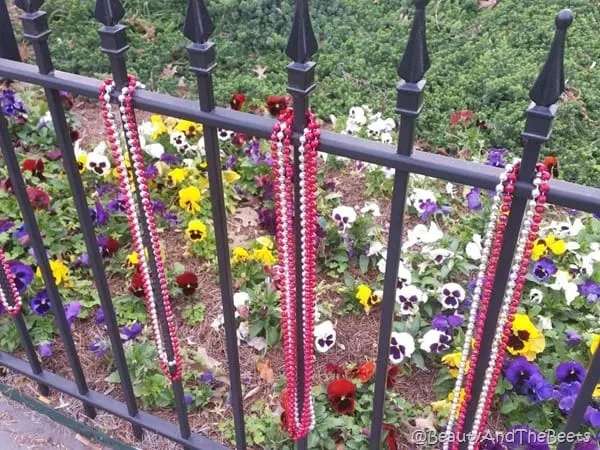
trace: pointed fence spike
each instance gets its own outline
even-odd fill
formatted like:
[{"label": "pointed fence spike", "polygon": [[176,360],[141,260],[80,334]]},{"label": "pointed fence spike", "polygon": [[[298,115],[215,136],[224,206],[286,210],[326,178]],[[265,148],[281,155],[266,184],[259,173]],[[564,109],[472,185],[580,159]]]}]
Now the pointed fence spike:
[{"label": "pointed fence spike", "polygon": [[44,2],[44,0],[15,0],[15,5],[20,9],[27,13],[33,13],[39,10],[42,5]]},{"label": "pointed fence spike", "polygon": [[404,54],[398,66],[397,71],[398,75],[405,81],[411,83],[415,83],[421,80],[430,66],[430,61],[427,49],[425,33],[425,8],[430,0],[414,0],[415,12],[413,23]]},{"label": "pointed fence spike", "polygon": [[571,10],[567,9],[563,9],[556,15],[556,30],[552,44],[546,61],[529,93],[531,100],[540,106],[550,106],[556,103],[563,92],[565,88],[564,67],[564,54],[567,28],[570,26],[573,20],[573,14]]},{"label": "pointed fence spike", "polygon": [[118,24],[120,20],[124,17],[125,11],[122,5],[119,0],[97,0],[94,15],[97,20],[101,23],[106,26],[114,26]]},{"label": "pointed fence spike", "polygon": [[184,35],[193,42],[198,43],[206,43],[214,31],[214,25],[207,9],[204,0],[189,0],[184,25]]},{"label": "pointed fence spike", "polygon": [[294,62],[305,63],[315,54],[318,49],[318,45],[311,22],[309,13],[308,0],[296,0],[296,4],[293,25],[287,45],[286,49],[286,53]]}]

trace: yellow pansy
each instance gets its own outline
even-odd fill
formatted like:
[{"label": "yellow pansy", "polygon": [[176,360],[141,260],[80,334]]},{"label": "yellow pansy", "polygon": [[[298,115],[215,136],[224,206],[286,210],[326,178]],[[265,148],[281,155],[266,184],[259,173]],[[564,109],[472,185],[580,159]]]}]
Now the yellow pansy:
[{"label": "yellow pansy", "polygon": [[238,180],[240,179],[240,175],[236,172],[231,170],[226,170],[221,173],[223,173],[223,177],[226,182],[230,184],[232,184]]},{"label": "yellow pansy", "polygon": [[267,247],[268,249],[272,249],[274,244],[271,238],[267,236],[262,236],[258,238],[257,237],[256,241],[263,246]]},{"label": "yellow pansy", "polygon": [[[431,403],[432,410],[438,412],[448,412],[452,404],[454,394],[452,390],[448,395],[446,399],[442,399],[442,400]],[[460,390],[459,405],[463,403],[465,398],[466,393],[464,388]]]},{"label": "yellow pansy", "polygon": [[564,254],[567,250],[566,242],[562,239],[558,239],[553,235],[549,235],[542,239],[538,239],[534,242],[534,246],[532,250],[532,259],[536,261],[546,254],[549,249],[553,254],[558,255]]},{"label": "yellow pansy", "polygon": [[137,252],[131,252],[127,257],[127,264],[134,267],[138,265],[139,263],[139,258]]},{"label": "yellow pansy", "polygon": [[260,247],[262,248],[257,249],[253,249],[252,253],[252,257],[254,260],[262,262],[264,265],[271,266],[276,263],[277,260],[270,250],[265,246]]},{"label": "yellow pansy", "polygon": [[241,247],[237,247],[233,250],[232,255],[232,264],[238,264],[246,261],[250,259],[250,255],[249,253],[245,248]]},{"label": "yellow pansy", "polygon": [[454,352],[456,353],[447,354],[442,357],[442,362],[448,366],[451,376],[456,378],[458,373],[458,368],[460,364],[461,358],[461,352]]},{"label": "yellow pansy", "polygon": [[195,213],[200,210],[200,206],[198,202],[201,200],[201,192],[196,186],[190,186],[179,191],[179,206],[185,210],[190,213]]},{"label": "yellow pansy", "polygon": [[152,140],[156,140],[162,135],[168,132],[167,128],[163,121],[162,116],[158,115],[153,115],[149,118],[152,125]]},{"label": "yellow pansy", "polygon": [[206,235],[207,229],[206,225],[200,220],[194,219],[189,222],[186,230],[186,234],[191,241],[195,242],[199,242],[205,239]]},{"label": "yellow pansy", "polygon": [[209,183],[206,177],[200,175],[198,178],[198,185],[200,188],[201,189],[206,189],[209,185]]},{"label": "yellow pansy", "polygon": [[368,313],[372,307],[382,301],[382,291],[377,291],[373,292],[369,286],[362,284],[357,287],[355,297],[363,307],[366,313]]},{"label": "yellow pansy", "polygon": [[83,174],[86,170],[87,158],[87,154],[83,153],[79,155],[78,155],[76,159],[80,175],[81,174]]},{"label": "yellow pansy", "polygon": [[187,178],[188,173],[187,169],[183,168],[178,168],[171,170],[167,175],[168,181],[174,186],[176,186]]},{"label": "yellow pansy", "polygon": [[185,120],[179,120],[174,128],[174,131],[179,131],[184,133],[188,136],[192,136],[202,131],[202,125],[196,123],[191,121]]},{"label": "yellow pansy", "polygon": [[591,354],[594,355],[598,349],[598,348],[600,344],[600,334],[593,334],[592,337],[592,339],[590,347]]},{"label": "yellow pansy", "polygon": [[[55,282],[58,285],[68,280],[69,271],[68,267],[60,260],[50,260],[49,263]],[[42,278],[42,274],[39,265],[36,271],[36,275],[40,278]]]},{"label": "yellow pansy", "polygon": [[594,391],[593,392],[593,397],[600,397],[600,384],[597,384]]},{"label": "yellow pansy", "polygon": [[531,361],[535,360],[536,356],[545,349],[545,337],[533,324],[528,316],[524,314],[516,314],[512,327],[512,333],[509,337],[508,342],[508,350],[513,355],[521,355],[525,356],[527,360]]}]

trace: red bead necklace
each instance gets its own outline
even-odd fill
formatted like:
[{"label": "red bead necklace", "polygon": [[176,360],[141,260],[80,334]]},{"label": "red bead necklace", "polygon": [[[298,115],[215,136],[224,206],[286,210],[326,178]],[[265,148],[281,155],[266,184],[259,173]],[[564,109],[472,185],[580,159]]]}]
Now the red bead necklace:
[{"label": "red bead necklace", "polygon": [[[159,361],[162,370],[168,378],[174,381],[181,379],[182,365],[176,328],[173,318],[159,239],[151,202],[143,156],[137,124],[133,112],[133,98],[136,88],[143,87],[131,74],[128,79],[128,86],[123,87],[118,98],[120,105],[119,110],[125,139],[131,160],[134,176],[140,191],[141,204],[135,200],[136,185],[130,180],[125,154],[121,146],[119,133],[110,102],[111,93],[115,88],[115,83],[108,77],[101,86],[99,98],[107,136],[118,176],[121,193],[125,200],[126,212],[135,250],[139,259],[138,267],[142,276],[144,296],[152,328]],[[157,304],[161,299],[169,336],[163,336],[158,317]],[[146,223],[151,242],[151,248],[145,247],[142,238],[142,220]],[[160,299],[156,298],[152,285],[153,276],[159,279]],[[167,355],[164,338],[169,339],[173,352],[172,358]],[[152,274],[150,268],[150,255],[152,255],[156,264],[157,274]]]},{"label": "red bead necklace", "polygon": [[[317,219],[316,207],[317,191],[317,151],[320,136],[319,125],[314,114],[309,110],[307,114],[307,126],[299,140],[298,152],[300,193],[299,197],[301,237],[300,247],[302,266],[302,288],[303,298],[302,307],[303,341],[298,347],[296,331],[297,318],[295,306],[296,290],[296,277],[294,224],[293,177],[294,173],[292,136],[294,115],[292,108],[287,108],[279,115],[271,136],[271,149],[274,161],[273,165],[277,244],[279,259],[277,274],[279,281],[278,286],[281,296],[282,322],[287,403],[286,407],[288,433],[294,439],[304,438],[314,426],[314,411],[311,393],[313,370],[313,340],[316,306],[316,275]],[[305,379],[302,387],[303,401],[299,406],[297,361],[298,351],[303,353]]]}]

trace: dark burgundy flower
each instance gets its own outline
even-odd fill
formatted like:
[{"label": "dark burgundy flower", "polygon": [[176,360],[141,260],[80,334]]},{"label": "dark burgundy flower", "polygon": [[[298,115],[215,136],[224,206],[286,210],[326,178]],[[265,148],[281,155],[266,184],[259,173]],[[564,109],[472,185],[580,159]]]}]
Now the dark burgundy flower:
[{"label": "dark burgundy flower", "polygon": [[345,369],[337,364],[327,363],[326,366],[326,372],[329,373],[333,374],[337,376],[344,376],[345,374]]},{"label": "dark burgundy flower", "polygon": [[67,91],[59,91],[59,95],[61,99],[66,110],[68,111],[72,109],[74,104],[72,99]]},{"label": "dark burgundy flower", "polygon": [[36,159],[26,159],[22,164],[22,172],[30,171],[32,175],[37,177],[43,180],[44,165],[43,160],[40,158]]},{"label": "dark burgundy flower", "polygon": [[142,274],[138,272],[135,272],[132,277],[131,282],[129,289],[131,293],[137,297],[143,298],[145,294],[144,291],[144,287],[143,278]]},{"label": "dark burgundy flower", "polygon": [[355,409],[355,399],[356,387],[352,381],[346,378],[339,378],[330,382],[327,388],[327,395],[333,409],[340,414],[352,414]]},{"label": "dark burgundy flower", "polygon": [[269,96],[266,101],[269,112],[272,116],[277,117],[280,113],[282,111],[287,108],[288,104],[288,99],[283,96]]},{"label": "dark burgundy flower", "polygon": [[117,253],[120,248],[120,244],[113,238],[109,236],[99,235],[98,238],[98,243],[103,257],[112,257]]},{"label": "dark burgundy flower", "polygon": [[386,424],[384,423],[382,428],[388,432],[385,439],[385,443],[387,447],[387,450],[397,450],[398,448],[397,444],[398,436],[397,428],[390,424]]},{"label": "dark burgundy flower", "polygon": [[62,152],[60,148],[56,148],[56,149],[46,152],[44,155],[47,159],[51,161],[55,161],[61,158],[62,156]]},{"label": "dark burgundy flower", "polygon": [[397,378],[399,374],[399,366],[395,365],[393,365],[388,368],[387,375],[386,384],[387,388],[393,388],[397,382]]},{"label": "dark burgundy flower", "polygon": [[230,104],[231,108],[235,110],[240,111],[243,107],[246,101],[246,98],[245,94],[241,93],[236,93],[231,97]]},{"label": "dark burgundy flower", "polygon": [[266,208],[259,210],[259,226],[270,234],[275,235],[276,231],[275,212],[271,209]]},{"label": "dark burgundy flower", "polygon": [[198,276],[191,272],[184,272],[176,278],[176,282],[186,296],[190,296],[195,292],[198,287]]},{"label": "dark burgundy flower", "polygon": [[27,192],[30,203],[33,209],[39,209],[48,210],[50,203],[50,198],[48,194],[43,190],[38,188],[32,187],[28,187]]}]

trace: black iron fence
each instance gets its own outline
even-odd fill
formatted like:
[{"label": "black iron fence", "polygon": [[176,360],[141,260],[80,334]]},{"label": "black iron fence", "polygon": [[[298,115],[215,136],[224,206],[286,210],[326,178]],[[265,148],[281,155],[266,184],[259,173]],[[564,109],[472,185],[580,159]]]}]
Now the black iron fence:
[{"label": "black iron fence", "polygon": [[[0,77],[31,83],[43,87],[63,155],[64,166],[71,188],[107,326],[123,392],[124,402],[89,389],[49,264],[41,234],[31,207],[4,115],[0,116],[0,143],[13,188],[23,215],[66,351],[74,382],[42,369],[21,314],[13,318],[28,360],[22,360],[0,350],[0,364],[38,382],[40,393],[47,395],[51,387],[81,401],[87,416],[95,417],[97,408],[129,421],[136,436],[141,437],[143,428],[155,432],[190,449],[219,449],[224,447],[190,430],[181,381],[172,382],[179,426],[139,410],[128,371],[108,284],[88,209],[59,90],[91,98],[97,97],[101,80],[55,70],[48,45],[49,31],[46,12],[39,10],[44,0],[16,0],[15,4],[23,11],[21,18],[24,36],[34,48],[37,66],[21,63],[5,1],[0,3]],[[370,443],[370,450],[380,449],[389,348],[409,175],[413,173],[492,190],[498,182],[499,170],[492,167],[414,150],[415,125],[422,108],[426,83],[423,77],[429,66],[425,34],[425,10],[428,0],[414,0],[415,12],[408,43],[398,66],[397,111],[401,118],[397,149],[385,144],[325,131],[321,135],[320,151],[395,169],[383,303],[380,320],[376,377]],[[203,0],[189,0],[183,33],[191,42],[187,47],[192,70],[196,73],[199,103],[143,90],[135,94],[134,106],[138,109],[189,120],[203,124],[226,336],[228,365],[237,449],[246,449],[243,406],[233,301],[232,281],[217,129],[223,128],[262,138],[269,138],[274,120],[215,106],[211,73],[215,70],[216,47],[209,40],[214,28]],[[526,113],[522,164],[493,288],[479,362],[474,369],[473,400],[468,407],[466,421],[472,423],[516,243],[532,186],[533,173],[543,144],[551,138],[551,127],[564,86],[563,61],[566,32],[573,15],[566,9],[557,15],[555,36],[547,59],[530,93],[532,102]],[[288,90],[293,98],[295,118],[295,141],[304,127],[310,92],[315,88],[315,63],[310,61],[318,48],[311,25],[307,0],[296,0],[294,21],[286,52],[293,62],[288,65]],[[127,50],[126,27],[118,23],[126,13],[118,0],[96,0],[95,16],[103,25],[99,30],[101,45],[109,60],[113,78],[119,88],[127,82]],[[600,189],[552,180],[548,201],[556,205],[593,213],[600,213]],[[576,432],[583,421],[584,413],[600,375],[600,352],[596,352],[563,432]],[[559,450],[569,449],[572,444],[564,441],[557,446]],[[297,449],[306,449],[306,439],[297,443]],[[303,366],[300,353],[299,368]]]}]

